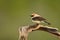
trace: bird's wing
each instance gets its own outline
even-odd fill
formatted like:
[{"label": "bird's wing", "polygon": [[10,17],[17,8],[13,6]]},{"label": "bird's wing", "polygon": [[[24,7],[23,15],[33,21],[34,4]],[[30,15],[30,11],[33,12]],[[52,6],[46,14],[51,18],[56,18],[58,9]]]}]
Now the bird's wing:
[{"label": "bird's wing", "polygon": [[35,17],[31,19],[34,20],[39,20],[37,21],[47,20],[45,18],[41,17]]}]

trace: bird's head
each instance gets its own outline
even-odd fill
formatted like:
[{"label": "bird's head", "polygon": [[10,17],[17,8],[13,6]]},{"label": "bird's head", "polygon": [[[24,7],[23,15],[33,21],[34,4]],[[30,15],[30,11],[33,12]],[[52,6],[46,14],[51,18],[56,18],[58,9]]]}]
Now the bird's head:
[{"label": "bird's head", "polygon": [[34,17],[36,17],[41,16],[35,13],[34,13],[29,16]]}]

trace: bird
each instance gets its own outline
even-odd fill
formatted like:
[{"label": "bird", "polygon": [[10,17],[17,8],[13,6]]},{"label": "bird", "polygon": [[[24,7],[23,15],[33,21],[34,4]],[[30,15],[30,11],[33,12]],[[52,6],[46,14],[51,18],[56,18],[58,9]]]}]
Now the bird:
[{"label": "bird", "polygon": [[40,15],[35,13],[31,14],[30,16],[32,20],[32,22],[36,23],[40,24],[39,23],[43,22],[44,23],[48,23],[46,24],[51,25],[51,23],[47,22],[47,20]]}]

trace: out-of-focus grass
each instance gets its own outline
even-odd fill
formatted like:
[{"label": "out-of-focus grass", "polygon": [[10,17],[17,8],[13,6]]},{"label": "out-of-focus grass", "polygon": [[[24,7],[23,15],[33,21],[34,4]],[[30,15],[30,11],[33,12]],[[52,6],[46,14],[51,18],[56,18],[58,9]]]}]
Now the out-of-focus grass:
[{"label": "out-of-focus grass", "polygon": [[[48,19],[49,23],[50,21],[52,25],[50,26],[55,27],[56,27],[60,29],[59,25],[60,27],[60,0],[0,0],[0,40],[18,40],[18,27],[20,26],[21,27],[23,25],[27,25],[32,23],[29,15],[33,13],[34,12],[38,13],[39,14],[47,19]],[[29,34],[29,36],[28,40],[59,40],[59,39],[46,32],[38,31],[34,32],[33,32]]]}]

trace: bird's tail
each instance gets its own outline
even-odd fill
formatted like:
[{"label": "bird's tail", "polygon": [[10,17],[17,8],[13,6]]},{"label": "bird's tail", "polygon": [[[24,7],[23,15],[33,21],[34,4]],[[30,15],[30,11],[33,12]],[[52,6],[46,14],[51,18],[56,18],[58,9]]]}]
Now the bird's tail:
[{"label": "bird's tail", "polygon": [[49,25],[50,25],[52,24],[46,21],[43,21]]}]

